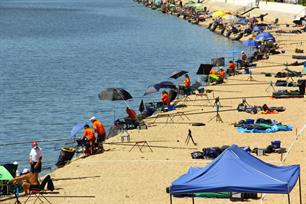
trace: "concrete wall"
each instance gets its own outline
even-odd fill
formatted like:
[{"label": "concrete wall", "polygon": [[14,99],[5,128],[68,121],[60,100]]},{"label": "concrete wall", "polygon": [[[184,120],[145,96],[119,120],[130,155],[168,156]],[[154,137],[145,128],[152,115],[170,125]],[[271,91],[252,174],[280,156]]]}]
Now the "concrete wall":
[{"label": "concrete wall", "polygon": [[270,11],[275,11],[283,13],[288,13],[297,16],[302,16],[306,15],[306,9],[305,7],[301,5],[289,4],[283,3],[267,2],[261,1],[259,5],[259,8],[263,10]]},{"label": "concrete wall", "polygon": [[[278,12],[282,13],[289,14],[292,16],[294,16],[298,17],[306,15],[306,9],[304,6],[300,5],[283,3],[269,2],[264,1],[260,1],[259,6],[259,7],[261,10]],[[210,0],[209,3],[213,5],[214,2],[221,4],[225,4],[223,5],[229,4],[237,6],[237,8],[245,6],[251,4],[249,3],[254,3],[252,4],[256,5],[256,0]],[[289,0],[292,1],[297,1],[295,0]]]}]

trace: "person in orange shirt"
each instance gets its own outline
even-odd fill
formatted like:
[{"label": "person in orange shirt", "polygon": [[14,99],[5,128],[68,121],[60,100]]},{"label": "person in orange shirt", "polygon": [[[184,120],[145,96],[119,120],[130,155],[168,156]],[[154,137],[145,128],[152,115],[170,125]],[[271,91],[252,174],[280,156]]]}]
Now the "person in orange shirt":
[{"label": "person in orange shirt", "polygon": [[218,72],[219,79],[218,79],[217,83],[223,83],[224,81],[225,76],[225,72],[224,69],[221,68]]},{"label": "person in orange shirt", "polygon": [[235,63],[233,61],[229,61],[229,73],[228,71],[229,75],[235,75],[235,71],[236,67]]},{"label": "person in orange shirt", "polygon": [[126,109],[126,113],[129,115],[124,119],[133,120],[131,121],[136,121],[137,119],[137,113],[132,109],[128,107]]},{"label": "person in orange shirt", "polygon": [[90,125],[86,124],[84,125],[84,129],[83,138],[81,139],[86,139],[88,142],[86,146],[85,154],[88,156],[88,155],[92,155],[94,151],[93,152],[94,146],[95,140],[96,140],[94,132],[89,126]]},{"label": "person in orange shirt", "polygon": [[191,83],[190,78],[188,74],[185,74],[184,85],[186,87],[190,87],[191,85]]},{"label": "person in orange shirt", "polygon": [[169,95],[167,91],[163,91],[161,96],[161,100],[164,105],[170,105],[170,99]]},{"label": "person in orange shirt", "polygon": [[221,68],[218,72],[218,76],[223,79],[225,78],[225,73],[224,69]]},{"label": "person in orange shirt", "polygon": [[99,148],[103,151],[104,150],[103,147],[103,143],[105,140],[106,132],[103,124],[93,116],[93,117],[89,119],[91,120],[93,127],[94,131],[97,135],[97,143],[99,144]]}]

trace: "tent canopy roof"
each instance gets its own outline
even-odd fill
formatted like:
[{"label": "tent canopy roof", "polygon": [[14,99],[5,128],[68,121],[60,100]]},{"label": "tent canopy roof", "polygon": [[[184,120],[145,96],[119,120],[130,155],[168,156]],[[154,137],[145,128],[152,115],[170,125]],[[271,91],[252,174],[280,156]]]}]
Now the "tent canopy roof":
[{"label": "tent canopy roof", "polygon": [[296,183],[300,173],[300,165],[284,166],[277,166],[270,164],[264,162],[249,154],[235,145],[228,148],[218,157],[215,160],[205,167],[197,168],[191,167],[188,172],[174,181],[170,187],[170,194],[188,193],[211,192],[246,192],[269,193],[285,194],[290,193]]}]

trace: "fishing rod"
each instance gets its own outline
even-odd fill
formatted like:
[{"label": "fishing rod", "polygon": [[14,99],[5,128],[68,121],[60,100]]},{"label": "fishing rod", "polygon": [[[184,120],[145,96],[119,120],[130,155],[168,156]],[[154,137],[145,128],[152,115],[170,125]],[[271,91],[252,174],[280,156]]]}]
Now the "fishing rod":
[{"label": "fishing rod", "polygon": [[[197,148],[180,147],[178,147],[164,146],[156,145],[150,145],[148,146],[157,148],[172,149],[185,149],[192,150],[196,150]],[[114,145],[128,146],[132,146],[136,145],[132,143],[134,142],[129,142],[132,144],[126,143],[105,143],[103,144]]]},{"label": "fishing rod", "polygon": [[248,83],[234,84],[221,84],[217,87],[230,86],[237,86],[241,85],[242,86],[257,85],[263,85],[272,84],[267,82],[263,82],[261,83]]},{"label": "fishing rod", "polygon": [[83,176],[85,177],[78,177],[64,178],[52,178],[53,181],[66,180],[74,180],[75,179],[76,180],[81,179],[94,178],[98,178],[102,176],[85,176],[87,177]]},{"label": "fishing rod", "polygon": [[[26,141],[22,141],[22,142],[6,143],[0,143],[0,146],[8,146],[22,144],[28,144],[32,142]],[[67,141],[70,139],[52,139],[48,140],[36,140],[37,142],[42,143],[50,142],[59,141]]]},{"label": "fishing rod", "polygon": [[151,123],[154,124],[188,124],[186,125],[198,124],[198,126],[205,126],[206,124],[205,123],[197,122],[147,122],[151,124]]},{"label": "fishing rod", "polygon": [[[245,96],[241,96],[239,97],[225,98],[220,98],[220,100],[236,99],[240,99],[255,98],[259,98],[272,97],[270,96],[249,96],[243,97]],[[189,102],[196,101],[209,101],[206,99],[197,99],[195,100],[192,99],[188,100]],[[217,98],[213,98],[210,100],[214,100]]]}]

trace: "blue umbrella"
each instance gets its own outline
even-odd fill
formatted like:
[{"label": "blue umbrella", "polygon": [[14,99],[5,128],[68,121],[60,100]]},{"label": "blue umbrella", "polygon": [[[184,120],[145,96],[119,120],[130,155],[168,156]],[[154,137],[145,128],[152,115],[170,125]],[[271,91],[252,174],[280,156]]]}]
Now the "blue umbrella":
[{"label": "blue umbrella", "polygon": [[70,133],[70,137],[73,138],[75,137],[77,133],[78,133],[83,129],[85,124],[87,123],[84,122],[80,122],[75,125],[73,127]]},{"label": "blue umbrella", "polygon": [[243,42],[243,44],[244,46],[255,47],[259,46],[259,43],[257,41],[253,40],[247,40]]},{"label": "blue umbrella", "polygon": [[263,33],[259,33],[256,37],[256,40],[262,40],[264,41],[273,40],[271,41],[275,42],[275,38],[271,33],[267,32],[261,32]]},{"label": "blue umbrella", "polygon": [[253,31],[254,32],[261,32],[261,30],[259,26],[254,26]]}]

